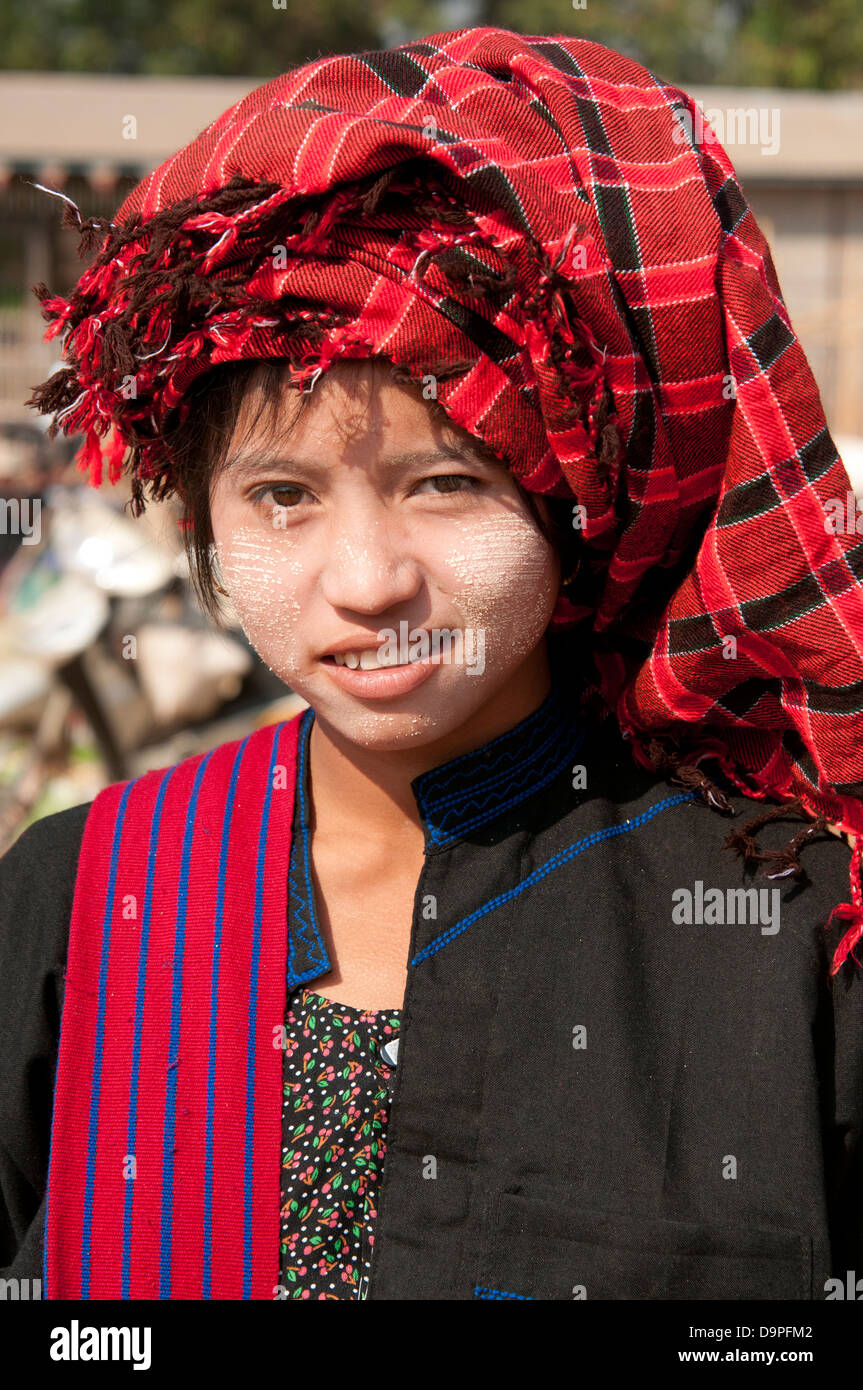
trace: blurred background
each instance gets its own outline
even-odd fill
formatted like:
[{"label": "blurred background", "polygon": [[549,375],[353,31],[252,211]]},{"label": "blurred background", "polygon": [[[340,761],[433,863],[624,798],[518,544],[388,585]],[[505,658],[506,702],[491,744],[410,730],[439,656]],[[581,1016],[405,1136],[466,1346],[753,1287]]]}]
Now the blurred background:
[{"label": "blurred background", "polygon": [[125,511],[126,487],[91,489],[73,462],[80,440],[47,439],[45,422],[22,404],[34,386],[59,365],[57,345],[43,343],[44,322],[31,286],[42,280],[56,293],[67,293],[82,271],[76,234],[61,229],[62,200],[32,186],[37,182],[74,200],[83,217],[112,214],[136,182],[259,82],[322,54],[386,47],[434,32],[492,22],[527,34],[577,34],[628,54],[695,97],[729,154],[773,252],[785,299],[819,384],[828,421],[858,496],[863,495],[863,5],[853,0],[542,0],[365,0],[176,0],[42,0],[39,6],[6,6],[0,16],[0,286],[0,853],[36,818],[92,798],[103,785],[167,764],[293,714],[305,704],[262,666],[235,621],[222,633],[203,617],[191,592],[173,504],[152,505],[138,522]]}]

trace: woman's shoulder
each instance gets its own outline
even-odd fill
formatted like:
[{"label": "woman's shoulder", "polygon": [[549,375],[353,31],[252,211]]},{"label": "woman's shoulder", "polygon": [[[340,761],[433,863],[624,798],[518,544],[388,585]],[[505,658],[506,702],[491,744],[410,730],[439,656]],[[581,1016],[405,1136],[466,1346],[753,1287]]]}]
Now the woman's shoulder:
[{"label": "woman's shoulder", "polygon": [[42,960],[64,958],[74,894],[78,860],[87,817],[93,802],[86,802],[41,818],[26,828],[0,858],[0,957],[4,978],[20,974],[26,956],[32,954]]},{"label": "woman's shoulder", "polygon": [[74,874],[86,821],[93,802],[88,801],[42,817],[25,828],[0,857],[0,874],[32,873],[34,886],[37,881],[53,886],[71,869]]},{"label": "woman's shoulder", "polygon": [[762,800],[744,793],[723,775],[715,759],[707,759],[679,776],[673,767],[652,771],[641,765],[613,717],[593,723],[585,740],[586,783],[582,801],[574,804],[567,826],[575,832],[594,831],[593,838],[619,837],[620,852],[632,871],[641,902],[659,911],[673,886],[676,902],[692,900],[695,915],[704,896],[718,891],[737,906],[743,889],[749,901],[776,903],[783,924],[804,950],[814,938],[832,957],[849,924],[834,908],[852,901],[852,843],[834,827],[816,825],[808,814],[772,798]]}]

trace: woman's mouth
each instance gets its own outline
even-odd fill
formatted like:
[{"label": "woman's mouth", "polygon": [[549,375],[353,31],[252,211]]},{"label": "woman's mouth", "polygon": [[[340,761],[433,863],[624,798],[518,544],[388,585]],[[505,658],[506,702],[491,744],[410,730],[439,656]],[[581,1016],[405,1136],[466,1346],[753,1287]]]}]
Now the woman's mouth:
[{"label": "woman's mouth", "polygon": [[376,699],[396,698],[415,689],[426,681],[441,662],[440,644],[432,638],[428,642],[428,654],[402,660],[407,653],[384,651],[379,648],[365,648],[329,654],[319,659],[321,664],[339,687],[353,694]]}]

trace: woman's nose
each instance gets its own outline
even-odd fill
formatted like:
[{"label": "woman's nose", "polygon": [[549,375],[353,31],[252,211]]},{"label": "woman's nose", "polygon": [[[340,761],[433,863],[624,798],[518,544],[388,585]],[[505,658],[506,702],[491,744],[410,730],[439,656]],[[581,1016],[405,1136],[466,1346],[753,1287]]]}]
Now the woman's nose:
[{"label": "woman's nose", "polygon": [[420,586],[420,576],[415,562],[404,554],[397,532],[393,533],[385,518],[364,512],[332,524],[327,541],[328,549],[321,571],[322,594],[330,605],[370,614],[383,612],[414,597]]}]

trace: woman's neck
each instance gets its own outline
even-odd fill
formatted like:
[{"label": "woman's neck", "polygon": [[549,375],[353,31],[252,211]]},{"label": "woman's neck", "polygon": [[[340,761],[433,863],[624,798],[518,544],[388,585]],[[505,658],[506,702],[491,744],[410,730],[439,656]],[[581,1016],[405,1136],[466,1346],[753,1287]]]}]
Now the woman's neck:
[{"label": "woman's neck", "polygon": [[423,772],[480,747],[510,729],[537,710],[551,691],[551,674],[544,642],[506,683],[466,721],[426,744],[393,750],[364,747],[349,740],[315,714],[309,742],[309,772],[315,831],[328,835],[342,834],[379,843],[398,838],[414,841],[421,823],[411,782]]}]

